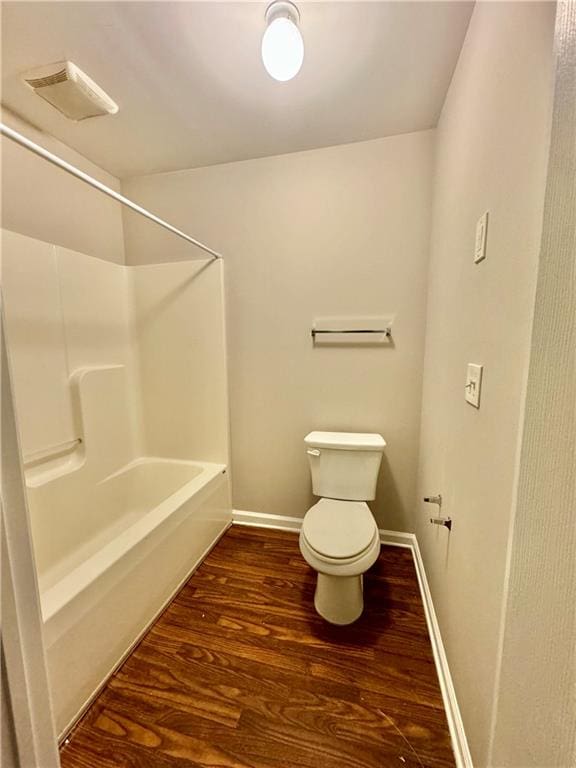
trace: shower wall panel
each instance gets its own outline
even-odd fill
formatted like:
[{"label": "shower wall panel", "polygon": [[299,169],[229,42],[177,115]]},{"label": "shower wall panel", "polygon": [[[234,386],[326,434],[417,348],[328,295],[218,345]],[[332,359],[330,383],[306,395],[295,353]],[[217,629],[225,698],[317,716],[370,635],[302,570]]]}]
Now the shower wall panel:
[{"label": "shower wall panel", "polygon": [[25,458],[81,437],[84,441],[72,378],[80,370],[123,365],[129,395],[125,417],[133,444],[133,456],[145,455],[228,463],[228,402],[225,342],[223,267],[222,262],[192,261],[135,267],[121,266],[11,232],[3,231],[3,287],[10,354],[15,382],[15,395]]},{"label": "shower wall panel", "polygon": [[72,408],[67,388],[69,374],[58,276],[56,246],[7,231],[2,232],[2,277],[4,302],[10,333],[9,353],[15,385],[21,443],[24,454],[47,446],[71,440],[75,437]]},{"label": "shower wall panel", "polygon": [[138,341],[145,433],[145,451],[148,455],[216,462],[228,464],[228,401],[225,346],[223,275],[223,262],[188,261],[131,268],[134,296],[136,337]]},{"label": "shower wall panel", "polygon": [[129,270],[121,266],[8,231],[2,231],[2,281],[6,315],[9,352],[14,380],[15,397],[24,458],[32,460],[40,453],[46,452],[83,437],[73,396],[72,375],[80,369],[114,365],[125,365],[131,393],[127,419],[134,443],[134,455],[141,454],[138,369],[134,353],[132,326],[133,312]]}]

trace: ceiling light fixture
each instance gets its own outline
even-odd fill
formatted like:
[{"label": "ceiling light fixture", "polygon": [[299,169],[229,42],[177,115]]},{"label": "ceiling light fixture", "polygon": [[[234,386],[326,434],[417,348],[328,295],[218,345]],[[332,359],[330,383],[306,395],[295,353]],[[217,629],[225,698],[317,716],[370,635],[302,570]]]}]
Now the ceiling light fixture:
[{"label": "ceiling light fixture", "polygon": [[299,10],[290,0],[276,0],[268,6],[265,16],[267,27],[262,40],[262,59],[265,67],[270,76],[279,81],[288,81],[297,75],[301,68],[304,56],[304,49],[303,40],[298,25],[300,18]]}]

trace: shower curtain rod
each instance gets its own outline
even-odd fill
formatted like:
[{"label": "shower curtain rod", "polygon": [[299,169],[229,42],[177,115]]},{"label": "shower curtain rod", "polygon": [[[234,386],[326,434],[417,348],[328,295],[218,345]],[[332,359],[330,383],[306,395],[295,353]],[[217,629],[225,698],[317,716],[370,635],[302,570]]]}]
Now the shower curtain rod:
[{"label": "shower curtain rod", "polygon": [[150,220],[211,255],[215,259],[223,258],[221,254],[175,227],[146,209],[127,198],[69,163],[30,140],[21,134],[0,122],[0,133],[30,151],[110,197],[142,216]]}]

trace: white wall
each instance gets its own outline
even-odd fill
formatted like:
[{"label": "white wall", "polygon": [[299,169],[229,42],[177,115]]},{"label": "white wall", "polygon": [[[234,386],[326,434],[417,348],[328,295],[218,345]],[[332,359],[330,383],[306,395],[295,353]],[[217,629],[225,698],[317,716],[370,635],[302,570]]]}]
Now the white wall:
[{"label": "white wall", "polygon": [[[2,227],[28,236],[117,263],[124,263],[124,247],[121,205],[4,137],[1,142],[2,176]],[[2,120],[10,127],[107,185],[118,191],[120,186],[119,180],[92,163],[75,151],[48,135],[40,132],[7,111],[3,110]]]},{"label": "white wall", "polygon": [[[510,525],[542,218],[551,98],[552,35],[555,9],[553,3],[477,3],[437,130],[437,153],[430,263],[419,482],[416,529],[475,765],[486,765],[493,704]],[[485,365],[480,411],[467,404],[464,400],[466,367],[469,362]],[[452,532],[428,524],[430,508],[421,502],[422,496],[441,492],[444,499],[443,512],[453,518]],[[488,209],[490,213],[487,260],[475,266],[473,259],[476,220]]]},{"label": "white wall", "polygon": [[[187,171],[131,179],[123,183],[123,192],[224,253],[226,270],[234,504],[235,508],[302,517],[311,503],[309,472],[302,439],[311,429],[380,431],[388,441],[375,510],[381,527],[411,531],[417,460],[429,226],[433,132],[422,132],[368,142]],[[392,348],[313,348],[309,331],[316,316],[355,316],[396,314]],[[125,218],[127,262],[133,264],[178,259],[193,254],[191,248],[155,229],[128,212]]]}]

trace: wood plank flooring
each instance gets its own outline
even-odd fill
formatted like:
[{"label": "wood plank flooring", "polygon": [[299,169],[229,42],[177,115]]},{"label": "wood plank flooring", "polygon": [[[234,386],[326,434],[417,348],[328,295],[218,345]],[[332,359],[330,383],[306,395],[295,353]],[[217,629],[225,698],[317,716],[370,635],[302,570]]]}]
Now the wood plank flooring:
[{"label": "wood plank flooring", "polygon": [[388,768],[444,768],[455,765],[411,553],[407,549],[384,547],[377,563],[365,577],[365,614],[350,627],[329,626],[315,613],[313,605],[315,574],[301,558],[296,534],[232,526],[108,684],[71,735],[70,742],[61,749],[62,768]]}]

